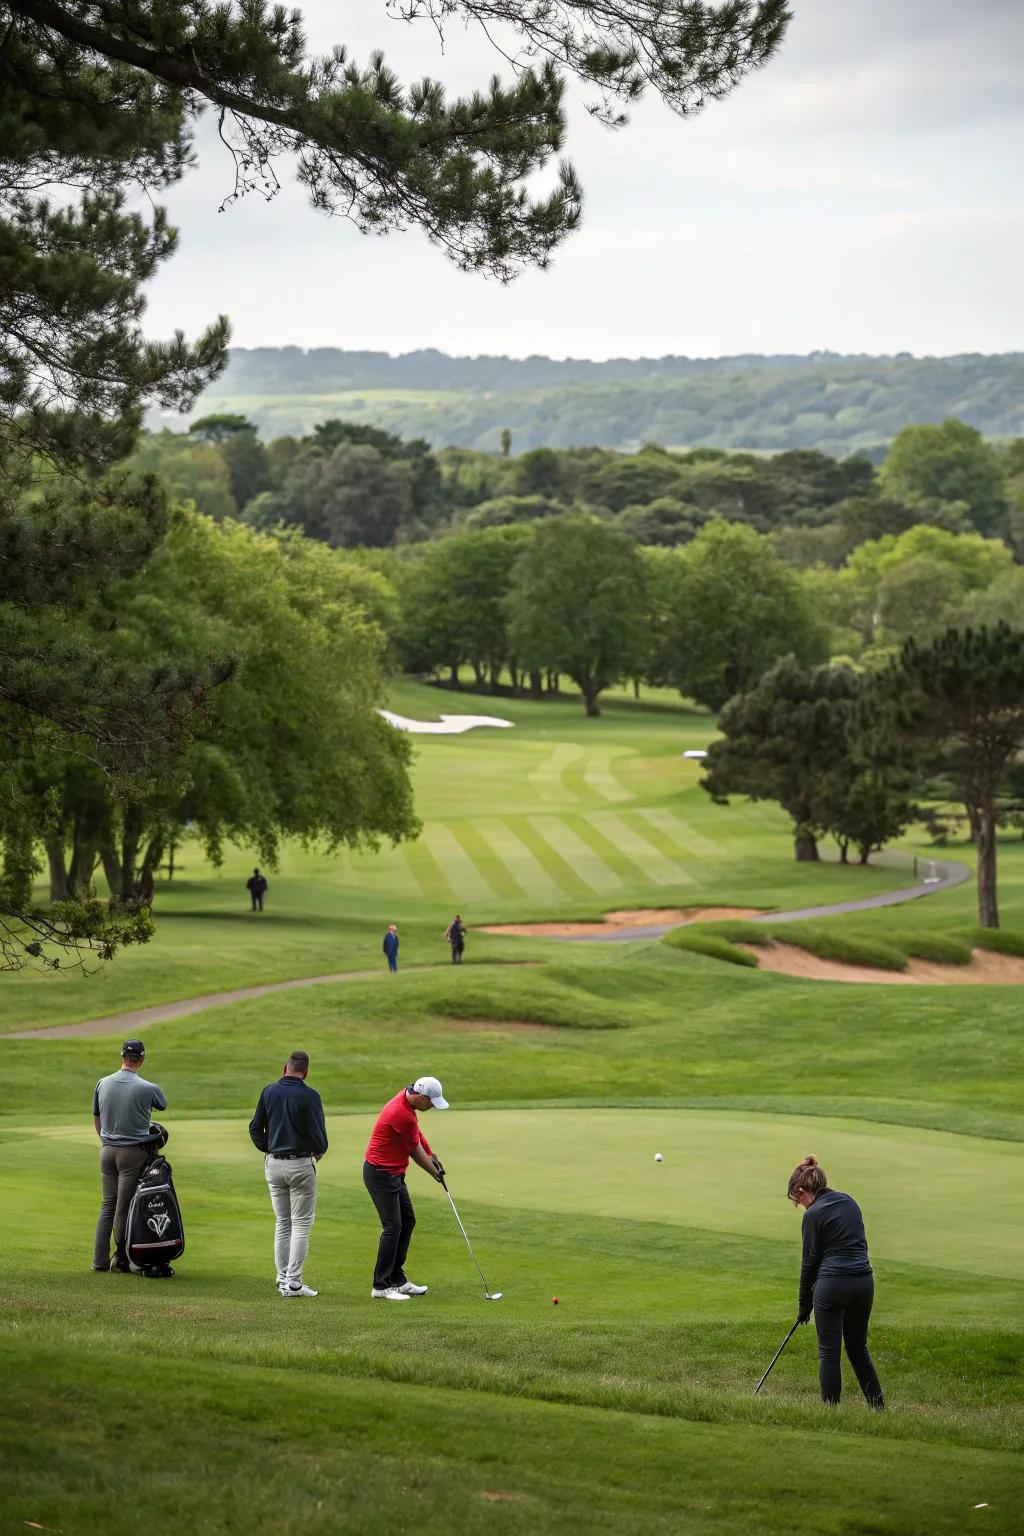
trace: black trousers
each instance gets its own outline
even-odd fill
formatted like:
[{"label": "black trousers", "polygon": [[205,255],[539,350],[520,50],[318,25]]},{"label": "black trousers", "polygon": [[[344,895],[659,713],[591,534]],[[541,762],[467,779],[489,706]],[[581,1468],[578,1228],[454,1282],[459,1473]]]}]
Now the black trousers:
[{"label": "black trousers", "polygon": [[452,964],[461,964],[464,947],[464,945],[451,945],[452,959]]},{"label": "black trousers", "polygon": [[868,1327],[874,1296],[873,1275],[852,1275],[819,1276],[814,1287],[813,1304],[819,1351],[819,1378],[822,1401],[837,1404],[841,1396],[841,1355],[843,1343],[865,1397],[874,1406],[882,1406],[882,1390],[867,1347]]},{"label": "black trousers", "polygon": [[252,911],[263,911],[263,893],[251,892]]},{"label": "black trousers", "polygon": [[373,1279],[373,1289],[383,1289],[404,1284],[407,1279],[404,1267],[416,1219],[404,1175],[395,1174],[364,1161],[363,1180],[380,1218],[382,1229]]}]

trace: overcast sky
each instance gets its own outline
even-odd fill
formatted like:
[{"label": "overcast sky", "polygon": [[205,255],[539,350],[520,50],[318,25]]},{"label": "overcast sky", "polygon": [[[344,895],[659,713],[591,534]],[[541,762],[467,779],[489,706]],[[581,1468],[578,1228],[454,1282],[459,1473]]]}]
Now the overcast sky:
[{"label": "overcast sky", "polygon": [[[377,240],[313,211],[293,181],[269,204],[253,196],[217,214],[233,177],[228,156],[206,127],[199,135],[201,167],[166,199],[181,236],[179,251],[152,286],[147,328],[155,336],[182,327],[191,335],[219,311],[230,314],[235,345],[330,345],[398,352],[431,346],[453,353],[592,357],[810,351],[946,353],[1024,349],[1024,0],[794,0],[794,19],[777,58],[698,118],[682,122],[654,100],[643,103],[629,127],[612,134],[592,121],[574,98],[568,145],[586,192],[584,224],[545,273],[529,273],[508,287],[457,271],[416,232]],[[314,50],[344,41],[360,62],[378,45],[405,80],[431,73],[457,91],[485,82],[504,63],[479,34],[452,31],[443,55],[430,27],[392,22],[382,0],[310,0],[301,6]]]}]

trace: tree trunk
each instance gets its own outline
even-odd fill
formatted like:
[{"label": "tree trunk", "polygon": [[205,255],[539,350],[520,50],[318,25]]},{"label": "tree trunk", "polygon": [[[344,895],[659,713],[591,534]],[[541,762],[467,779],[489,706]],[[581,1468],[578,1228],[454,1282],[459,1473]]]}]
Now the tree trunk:
[{"label": "tree trunk", "polygon": [[57,833],[50,833],[44,839],[49,870],[50,888],[50,902],[70,900],[71,894],[65,858],[65,850],[63,836]]},{"label": "tree trunk", "polygon": [[996,815],[994,798],[987,798],[985,802],[977,808],[976,823],[978,914],[979,925],[986,928],[999,928],[997,897]]},{"label": "tree trunk", "polygon": [[577,685],[580,689],[585,704],[586,714],[589,718],[597,718],[601,716],[601,712],[598,702],[600,689],[593,681],[587,678],[577,680]]},{"label": "tree trunk", "polygon": [[125,809],[123,820],[120,889],[115,898],[115,902],[128,902],[135,898],[138,856],[142,833],[142,816],[136,807],[130,806]]},{"label": "tree trunk", "polygon": [[840,855],[840,863],[844,865],[848,864],[849,860],[848,854],[849,852],[849,839],[837,839]]},{"label": "tree trunk", "polygon": [[819,853],[816,838],[808,828],[799,825],[794,832],[794,850],[796,862],[819,862]]},{"label": "tree trunk", "polygon": [[633,686],[634,698],[639,701],[641,697],[641,684],[639,678],[633,678]]},{"label": "tree trunk", "polygon": [[100,851],[100,856],[108,886],[111,901],[116,902],[120,899],[120,894],[122,887],[122,872],[120,859],[114,840],[101,842]]},{"label": "tree trunk", "polygon": [[484,688],[486,679],[486,673],[483,664],[477,661],[473,661],[472,665],[473,667],[475,683],[475,691],[482,692]]},{"label": "tree trunk", "polygon": [[489,689],[492,695],[499,693],[500,677],[500,665],[496,664],[491,664],[489,671]]},{"label": "tree trunk", "polygon": [[449,663],[450,674],[449,681],[449,686],[454,689],[458,688],[459,681],[458,674],[458,663]]},{"label": "tree trunk", "polygon": [[134,887],[134,895],[147,905],[152,905],[154,896],[156,872],[163,854],[164,843],[162,838],[153,838],[148,845]]},{"label": "tree trunk", "polygon": [[537,670],[530,672],[530,696],[535,699],[541,699],[543,692],[543,675],[541,671]]},{"label": "tree trunk", "polygon": [[874,847],[870,844],[863,844],[859,846],[859,855],[858,862],[860,866],[868,866],[870,855]]}]

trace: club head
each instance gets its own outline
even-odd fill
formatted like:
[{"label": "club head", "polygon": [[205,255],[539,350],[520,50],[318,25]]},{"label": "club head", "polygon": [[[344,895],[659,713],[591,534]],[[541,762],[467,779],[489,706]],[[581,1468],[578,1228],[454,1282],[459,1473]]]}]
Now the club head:
[{"label": "club head", "polygon": [[503,1293],[491,1293],[487,1292],[484,1298],[490,1301],[496,1301],[502,1298]]}]

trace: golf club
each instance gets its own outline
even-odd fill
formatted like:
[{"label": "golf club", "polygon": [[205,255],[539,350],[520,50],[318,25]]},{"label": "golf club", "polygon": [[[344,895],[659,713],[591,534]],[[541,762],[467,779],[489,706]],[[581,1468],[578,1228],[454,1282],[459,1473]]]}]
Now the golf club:
[{"label": "golf club", "polygon": [[754,1395],[758,1394],[764,1382],[780,1357],[797,1328],[799,1325],[799,1320],[793,1324],[769,1365],[757,1384],[754,1390]]},{"label": "golf club", "polygon": [[503,1293],[499,1292],[494,1293],[490,1292],[482,1270],[475,1256],[469,1239],[445,1180],[443,1167],[438,1174],[439,1180],[447,1196],[457,1223],[461,1232],[479,1275],[484,1288],[485,1300],[494,1301],[501,1299]]}]

